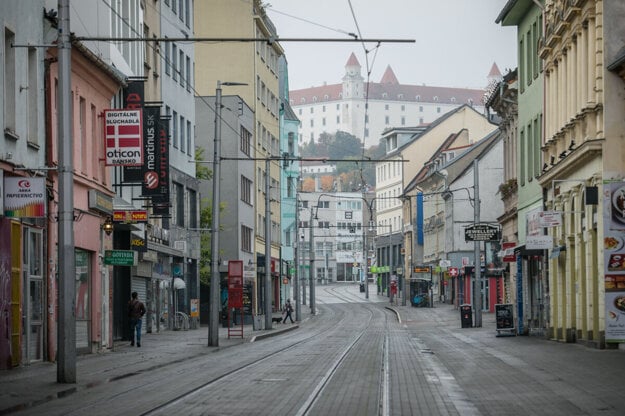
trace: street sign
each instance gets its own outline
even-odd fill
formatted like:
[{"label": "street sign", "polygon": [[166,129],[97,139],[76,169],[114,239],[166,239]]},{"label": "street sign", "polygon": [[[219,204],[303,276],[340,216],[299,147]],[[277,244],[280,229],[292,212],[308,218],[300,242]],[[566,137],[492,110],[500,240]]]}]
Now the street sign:
[{"label": "street sign", "polygon": [[452,277],[457,277],[459,273],[459,271],[457,267],[449,267],[448,270],[448,274]]},{"label": "street sign", "polygon": [[501,238],[501,231],[499,226],[485,223],[478,224],[472,225],[465,228],[465,242],[472,241],[499,241]]},{"label": "street sign", "polygon": [[137,264],[137,260],[136,251],[130,250],[105,250],[104,259],[104,265],[123,266],[134,266]]}]

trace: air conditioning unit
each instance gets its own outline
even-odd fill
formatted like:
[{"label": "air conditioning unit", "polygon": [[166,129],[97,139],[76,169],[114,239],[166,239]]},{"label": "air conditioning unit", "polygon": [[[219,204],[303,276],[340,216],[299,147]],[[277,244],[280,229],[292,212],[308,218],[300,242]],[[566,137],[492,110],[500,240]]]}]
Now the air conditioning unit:
[{"label": "air conditioning unit", "polygon": [[175,241],[174,244],[174,248],[183,252],[186,252],[187,246],[187,241],[181,240],[179,241]]}]

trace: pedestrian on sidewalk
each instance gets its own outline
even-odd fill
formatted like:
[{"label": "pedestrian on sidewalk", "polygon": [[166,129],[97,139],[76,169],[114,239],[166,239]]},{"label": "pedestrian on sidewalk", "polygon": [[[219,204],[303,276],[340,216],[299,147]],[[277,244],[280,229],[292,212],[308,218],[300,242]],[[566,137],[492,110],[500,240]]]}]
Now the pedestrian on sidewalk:
[{"label": "pedestrian on sidewalk", "polygon": [[292,314],[293,309],[289,299],[288,298],[284,308],[285,317],[284,315],[283,323],[286,324],[287,317],[288,318],[291,320],[291,323],[294,323],[294,321],[291,314]]},{"label": "pedestrian on sidewalk", "polygon": [[142,318],[146,311],[144,304],[138,299],[138,292],[132,292],[131,299],[128,304],[128,313],[130,320],[130,329],[131,331],[130,336],[131,342],[131,346],[135,346],[135,330],[136,332],[136,339],[137,347],[141,347],[141,340]]}]

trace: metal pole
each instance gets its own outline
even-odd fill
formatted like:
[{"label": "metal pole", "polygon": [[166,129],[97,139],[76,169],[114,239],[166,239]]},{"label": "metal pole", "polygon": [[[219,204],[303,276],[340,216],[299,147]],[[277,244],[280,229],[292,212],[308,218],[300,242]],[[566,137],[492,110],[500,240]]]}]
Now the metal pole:
[{"label": "metal pole", "polygon": [[59,14],[58,39],[59,101],[58,120],[58,175],[59,179],[58,232],[59,305],[58,328],[58,348],[57,383],[76,383],[76,339],[74,303],[75,299],[75,258],[73,228],[73,162],[71,118],[71,56],[69,0],[59,0],[58,8]]},{"label": "metal pole", "polygon": [[299,196],[296,192],[296,199],[295,226],[294,247],[295,275],[295,288],[294,292],[295,307],[296,321],[301,321],[300,289],[300,273],[299,250],[299,243],[300,245],[299,236]]},{"label": "metal pole", "polygon": [[220,199],[220,165],[221,119],[222,97],[221,81],[217,81],[215,109],[215,128],[213,164],[213,183],[212,190],[213,194],[212,209],[211,236],[211,267],[210,300],[208,346],[219,346],[219,317],[220,295],[219,291],[220,285],[219,260],[219,229],[220,225],[219,221]]},{"label": "metal pole", "polygon": [[314,271],[314,245],[313,222],[313,207],[311,207],[310,210],[309,238],[310,239],[309,256],[309,268],[310,290],[310,306],[311,314],[314,315],[316,314],[315,305],[315,279],[313,269]]},{"label": "metal pole", "polygon": [[[481,272],[480,249],[480,242],[475,240],[474,245],[475,281],[475,289],[474,293],[475,303],[475,327],[482,327],[482,303]],[[479,162],[476,158],[473,163],[474,175],[474,226],[480,222],[480,210],[479,187],[479,177],[478,166]]]},{"label": "metal pole", "polygon": [[271,207],[270,184],[270,160],[268,157],[265,162],[265,329],[272,329],[272,298],[271,253]]}]

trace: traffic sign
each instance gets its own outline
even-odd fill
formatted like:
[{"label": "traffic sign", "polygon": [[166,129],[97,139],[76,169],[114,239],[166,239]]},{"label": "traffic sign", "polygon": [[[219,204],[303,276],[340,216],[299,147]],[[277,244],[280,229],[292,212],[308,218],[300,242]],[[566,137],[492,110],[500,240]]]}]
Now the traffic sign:
[{"label": "traffic sign", "polygon": [[457,277],[459,273],[459,271],[457,267],[449,267],[448,270],[448,274],[452,277]]}]

